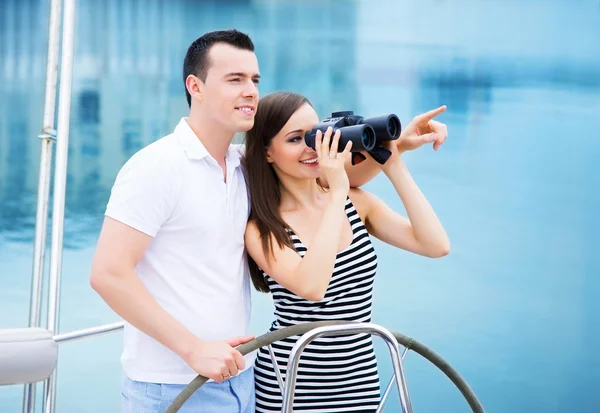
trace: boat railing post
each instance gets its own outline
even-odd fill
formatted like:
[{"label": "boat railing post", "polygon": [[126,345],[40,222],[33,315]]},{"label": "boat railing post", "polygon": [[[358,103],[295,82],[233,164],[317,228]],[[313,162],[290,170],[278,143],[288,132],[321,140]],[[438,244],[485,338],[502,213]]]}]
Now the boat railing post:
[{"label": "boat railing post", "polygon": [[[58,68],[61,10],[61,0],[51,0],[50,12],[48,46],[43,120],[42,133],[39,137],[41,143],[37,201],[36,220],[30,299],[29,318],[29,327],[40,327],[41,304],[45,254],[50,183],[51,175],[53,144],[57,135],[53,132],[56,100],[56,89],[58,77]],[[33,413],[35,409],[35,394],[36,386],[33,382],[24,386],[22,412],[27,413]]]},{"label": "boat railing post", "polygon": [[[74,43],[75,0],[64,0],[64,11],[62,29],[59,99],[56,148],[56,159],[54,183],[50,265],[48,310],[47,329],[56,335],[59,330],[59,320],[63,243],[67,168],[70,119],[71,99],[72,73]],[[45,390],[44,413],[55,413],[57,367],[52,374],[45,383]]]},{"label": "boat railing post", "polygon": [[354,323],[347,324],[318,327],[306,333],[300,337],[293,347],[289,356],[284,388],[282,408],[282,413],[293,413],[293,402],[295,386],[297,377],[300,358],[302,352],[310,342],[319,337],[336,335],[366,333],[379,336],[386,342],[392,361],[394,369],[402,408],[404,413],[412,413],[413,411],[409,396],[400,353],[397,342],[393,334],[388,330],[378,325],[370,323]]}]

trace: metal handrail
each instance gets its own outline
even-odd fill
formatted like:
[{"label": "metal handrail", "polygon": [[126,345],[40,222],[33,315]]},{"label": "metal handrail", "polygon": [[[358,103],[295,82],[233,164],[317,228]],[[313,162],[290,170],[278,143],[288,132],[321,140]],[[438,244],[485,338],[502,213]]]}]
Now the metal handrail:
[{"label": "metal handrail", "polygon": [[[437,367],[447,376],[463,395],[474,413],[484,413],[484,409],[468,384],[449,364],[433,351],[414,339],[393,331],[389,331],[380,327],[390,335],[399,344],[405,347],[404,353],[400,356],[398,365],[401,366],[401,361],[410,349],[432,363]],[[235,347],[244,355],[263,347],[268,346],[272,343],[288,337],[303,335],[317,329],[328,326],[336,326],[352,324],[355,326],[359,324],[346,321],[331,321],[305,323],[273,331],[258,337],[250,342]],[[55,335],[51,338],[58,344],[116,331],[123,329],[125,322],[117,322]],[[206,382],[207,378],[202,376],[197,376],[175,399],[171,405],[167,408],[166,413],[176,413],[189,397]],[[401,382],[406,382],[403,373],[395,372],[382,397],[377,412],[381,412],[398,376]],[[280,389],[284,390],[283,381],[279,380]],[[395,346],[395,351],[399,350]]]},{"label": "metal handrail", "polygon": [[396,340],[393,334],[388,330],[378,325],[371,323],[353,323],[348,324],[325,326],[316,328],[302,335],[296,342],[292,348],[289,357],[282,404],[282,413],[293,413],[293,399],[301,353],[307,347],[310,342],[319,337],[327,335],[336,335],[366,333],[379,336],[385,341],[391,356],[402,407],[404,413],[413,413],[403,368]]},{"label": "metal handrail", "polygon": [[117,323],[108,324],[74,331],[67,333],[55,335],[53,336],[53,340],[57,343],[61,343],[80,339],[98,335],[104,334],[115,331],[122,330],[124,327],[124,322],[115,322]]},{"label": "metal handrail", "polygon": [[[446,362],[443,358],[423,344],[412,338],[396,332],[391,331],[396,341],[407,349],[413,351],[426,359],[440,369],[462,394],[469,405],[473,413],[484,413],[484,409],[477,397],[466,381],[461,377],[459,373]],[[289,337],[300,336],[316,328],[332,325],[339,325],[352,323],[347,321],[340,321],[331,320],[317,322],[303,323],[271,331],[235,348],[243,355],[248,354],[272,343]],[[201,375],[199,375],[189,383],[166,409],[164,413],[176,413],[191,396],[196,391],[209,379]]]},{"label": "metal handrail", "polygon": [[[56,87],[58,76],[58,67],[61,8],[61,0],[52,0],[50,7],[49,38],[47,57],[47,63],[44,108],[42,134],[38,137],[41,139],[40,164],[38,187],[34,249],[29,317],[29,327],[40,327],[42,290],[48,211],[53,142],[56,136],[47,132],[54,128],[54,123],[56,96]],[[30,383],[24,386],[22,409],[23,413],[33,413],[35,406],[35,394],[36,386]]]},{"label": "metal handrail", "polygon": [[[56,162],[54,174],[53,208],[50,259],[50,271],[48,289],[47,329],[54,334],[58,332],[62,264],[66,186],[71,100],[72,73],[74,46],[75,0],[52,0],[50,14],[49,38],[43,123],[41,141],[40,167],[32,275],[29,322],[29,327],[40,327],[40,305],[42,292],[48,211],[50,178],[51,174],[53,143],[56,139]],[[56,397],[56,367],[44,384],[43,412],[54,413]],[[35,385],[29,384],[24,386],[23,401],[23,413],[33,413],[35,409]],[[53,130],[55,112],[58,75],[58,59],[60,51],[60,81],[57,131]]]},{"label": "metal handrail", "polygon": [[[396,380],[396,374],[394,373],[383,394],[378,408],[377,409],[375,413],[381,413],[385,407],[393,386]],[[401,360],[405,360],[404,359],[408,351],[408,347],[407,349],[406,346],[401,356]]]}]

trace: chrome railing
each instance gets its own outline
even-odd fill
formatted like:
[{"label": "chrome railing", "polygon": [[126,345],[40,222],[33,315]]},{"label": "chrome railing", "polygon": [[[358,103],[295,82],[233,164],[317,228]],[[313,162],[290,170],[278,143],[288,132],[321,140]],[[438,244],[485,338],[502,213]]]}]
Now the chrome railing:
[{"label": "chrome railing", "polygon": [[121,330],[124,326],[124,322],[115,322],[117,323],[108,324],[85,329],[75,331],[63,334],[54,335],[53,339],[56,343],[60,343],[84,338],[108,333],[111,332]]},{"label": "chrome railing", "polygon": [[[49,39],[48,49],[44,108],[42,132],[39,136],[41,140],[40,163],[37,202],[32,279],[30,298],[29,327],[40,327],[41,305],[47,222],[52,158],[52,149],[56,136],[54,129],[54,123],[56,96],[56,88],[58,76],[58,67],[61,9],[61,0],[52,0],[50,8]],[[35,384],[26,384],[24,388],[23,401],[23,413],[33,413],[35,402]]]},{"label": "chrome railing", "polygon": [[[54,181],[49,286],[48,296],[47,329],[54,334],[58,333],[59,324],[60,286],[62,267],[64,216],[70,117],[75,13],[75,0],[52,0],[50,8],[49,38],[43,122],[41,142],[40,165],[32,276],[29,323],[30,327],[39,327],[44,264],[46,244],[46,237],[53,142],[56,141],[56,160]],[[56,396],[56,367],[51,376],[44,382],[44,413],[54,413]],[[23,396],[23,413],[33,413],[35,408],[35,384],[25,384]],[[53,129],[54,123],[59,66],[60,72],[58,119],[57,131]]]},{"label": "chrome railing", "polygon": [[[310,342],[319,337],[324,336],[331,336],[347,334],[365,333],[379,336],[383,339],[387,346],[391,357],[394,371],[394,375],[380,403],[378,411],[383,408],[394,382],[396,383],[399,391],[401,405],[404,413],[413,413],[405,377],[402,361],[402,357],[400,354],[397,341],[392,333],[388,330],[378,325],[370,323],[357,323],[355,324],[347,324],[318,327],[302,335],[295,344],[290,353],[287,368],[287,372],[283,392],[282,413],[293,413],[293,402],[295,386],[297,377],[300,358],[302,352]],[[281,385],[280,373],[274,356],[271,352],[271,356]]]}]

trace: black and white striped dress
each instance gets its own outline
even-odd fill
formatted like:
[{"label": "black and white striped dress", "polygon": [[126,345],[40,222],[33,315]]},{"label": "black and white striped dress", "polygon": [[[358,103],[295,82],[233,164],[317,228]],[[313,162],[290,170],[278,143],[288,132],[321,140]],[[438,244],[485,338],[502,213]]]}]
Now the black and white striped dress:
[{"label": "black and white striped dress", "polygon": [[[313,340],[301,354],[294,398],[294,411],[319,412],[375,412],[380,400],[380,389],[376,360],[371,337],[367,334],[354,334],[332,337],[323,337]],[[349,247],[337,254],[333,274],[323,300],[319,302],[309,301],[298,296],[281,286],[264,272],[274,301],[276,318],[270,331],[301,323],[328,320],[371,321],[372,296],[373,285],[377,264],[377,257],[366,229],[350,200],[347,199],[345,210],[352,227],[353,238]],[[282,396],[267,347],[259,349],[255,364],[256,412],[281,412]],[[273,348],[281,374],[285,381],[288,359],[291,349],[300,336],[295,336],[273,344]],[[293,232],[289,231],[297,253],[303,257],[307,249]]]}]

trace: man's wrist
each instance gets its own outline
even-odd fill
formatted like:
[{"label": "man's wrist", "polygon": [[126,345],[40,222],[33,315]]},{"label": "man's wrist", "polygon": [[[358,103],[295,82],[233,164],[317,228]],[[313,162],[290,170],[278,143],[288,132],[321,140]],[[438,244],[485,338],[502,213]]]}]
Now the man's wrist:
[{"label": "man's wrist", "polygon": [[185,339],[181,340],[177,340],[177,346],[174,350],[183,360],[187,362],[191,359],[192,355],[196,353],[199,348],[203,346],[204,342],[191,334]]}]

